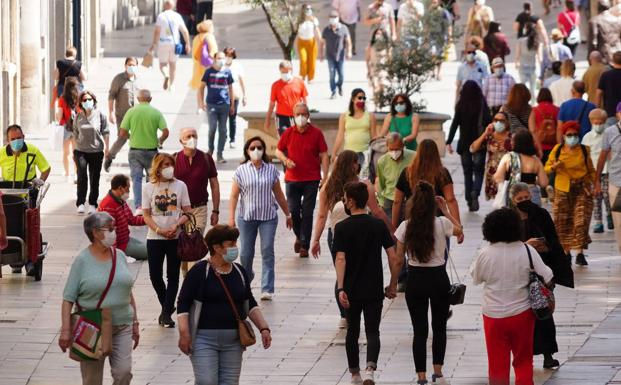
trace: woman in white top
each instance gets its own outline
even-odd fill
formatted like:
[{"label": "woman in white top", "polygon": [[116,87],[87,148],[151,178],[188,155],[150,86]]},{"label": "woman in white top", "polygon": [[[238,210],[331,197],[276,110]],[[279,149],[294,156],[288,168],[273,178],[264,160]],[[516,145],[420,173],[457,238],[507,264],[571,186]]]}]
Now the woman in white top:
[{"label": "woman in white top", "polygon": [[533,385],[533,337],[535,322],[535,317],[529,303],[529,277],[530,271],[529,252],[536,272],[549,284],[553,277],[552,270],[545,265],[537,251],[532,247],[520,242],[521,229],[520,218],[515,210],[503,208],[487,214],[483,224],[483,237],[491,244],[482,249],[470,269],[474,284],[484,284],[483,293],[483,319],[488,357],[488,375],[490,384],[509,384],[511,359],[515,373],[515,383],[521,385]]},{"label": "woman in white top", "polygon": [[[413,354],[418,379],[417,384],[428,384],[426,375],[428,324],[428,309],[431,305],[433,338],[432,346],[433,362],[432,384],[447,384],[443,376],[442,370],[446,348],[446,327],[449,311],[449,295],[450,283],[445,267],[447,251],[447,239],[451,236],[461,236],[463,232],[461,225],[450,213],[444,198],[437,196],[434,186],[425,181],[419,181],[416,185],[409,203],[409,219],[401,223],[395,234],[397,241],[397,255],[403,260],[407,252],[408,268],[408,277],[406,289],[406,300],[414,331]],[[438,208],[442,211],[444,217],[436,217]]]},{"label": "woman in white top", "polygon": [[[328,246],[334,263],[336,255],[332,247],[334,228],[337,224],[348,217],[342,201],[344,197],[344,186],[350,182],[361,181],[365,183],[370,197],[367,203],[369,210],[373,216],[384,221],[392,232],[393,226],[389,223],[389,219],[377,201],[374,186],[367,180],[361,180],[358,176],[361,166],[359,162],[357,153],[349,150],[346,150],[339,154],[328,180],[322,187],[319,194],[319,209],[318,218],[315,224],[311,246],[311,252],[314,257],[318,258],[321,251],[320,244],[320,239],[326,224],[329,220],[328,231]],[[335,284],[335,298],[341,315],[340,328],[347,328],[347,322],[344,309],[339,300]]]},{"label": "woman in white top", "polygon": [[299,21],[298,31],[294,45],[297,49],[298,56],[300,60],[300,77],[309,83],[314,79],[318,48],[321,37],[319,29],[319,21],[313,14],[312,8],[310,4],[303,4],[301,14]]},{"label": "woman in white top", "polygon": [[[169,154],[159,153],[153,159],[150,172],[150,182],[144,185],[142,193],[144,222],[148,226],[147,241],[147,250],[150,279],[162,308],[158,321],[161,326],[173,328],[175,324],[170,316],[175,310],[174,306],[179,285],[179,279],[180,261],[177,256],[178,235],[181,227],[189,219],[183,214],[191,211],[191,205],[186,184],[174,178],[175,158]],[[167,284],[163,278],[163,268],[164,260],[166,260],[166,268]]]},{"label": "woman in white top", "polygon": [[226,56],[226,67],[231,71],[234,81],[232,86],[235,99],[234,104],[233,114],[229,115],[229,142],[231,150],[236,147],[234,146],[236,133],[236,120],[240,99],[242,103],[242,106],[246,106],[247,101],[245,83],[245,72],[241,64],[237,60],[236,50],[232,47],[226,47],[223,51]]}]

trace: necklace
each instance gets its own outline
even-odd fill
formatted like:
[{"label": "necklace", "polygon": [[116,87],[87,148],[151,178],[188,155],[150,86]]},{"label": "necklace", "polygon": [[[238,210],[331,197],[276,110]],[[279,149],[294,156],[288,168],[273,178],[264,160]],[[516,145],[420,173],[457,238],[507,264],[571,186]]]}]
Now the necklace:
[{"label": "necklace", "polygon": [[[231,272],[233,268],[232,264],[228,264],[228,268],[222,269],[216,266],[214,265],[216,264],[211,263],[212,268],[218,273],[222,275],[227,275]],[[225,266],[227,266],[227,264],[222,265]]]}]

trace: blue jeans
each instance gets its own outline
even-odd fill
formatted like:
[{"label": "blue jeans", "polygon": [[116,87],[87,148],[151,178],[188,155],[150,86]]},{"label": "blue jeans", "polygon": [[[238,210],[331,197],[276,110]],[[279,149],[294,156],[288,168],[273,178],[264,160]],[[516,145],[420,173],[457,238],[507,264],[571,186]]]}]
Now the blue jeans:
[{"label": "blue jeans", "polygon": [[230,108],[229,104],[219,104],[215,105],[211,104],[207,108],[209,130],[208,133],[208,145],[209,153],[213,155],[216,130],[218,133],[218,141],[217,156],[222,158],[222,155],[226,141],[227,135],[227,123]]},{"label": "blue jeans", "polygon": [[239,103],[239,99],[235,99],[234,104],[235,109],[235,113],[234,114],[229,116],[229,141],[230,143],[234,143],[235,141],[237,124],[236,123],[237,114]]},{"label": "blue jeans", "polygon": [[256,220],[246,221],[241,217],[238,217],[237,223],[240,234],[241,248],[240,253],[240,257],[242,265],[248,273],[251,283],[254,278],[253,264],[257,234],[259,234],[261,243],[262,269],[262,292],[274,293],[274,283],[275,275],[274,270],[275,258],[274,247],[275,235],[278,223],[278,217],[265,221]]},{"label": "blue jeans", "polygon": [[486,151],[481,151],[471,154],[468,149],[464,149],[464,151],[461,155],[461,161],[464,175],[465,195],[466,202],[474,197],[478,198],[480,194],[484,176],[485,168],[485,163]]},{"label": "blue jeans", "polygon": [[[337,89],[342,91],[343,79],[343,67],[344,61],[343,59],[339,60],[334,60],[328,59],[329,72],[330,80],[330,89],[332,93],[335,93]],[[338,74],[338,81],[335,79]]]},{"label": "blue jeans", "polygon": [[240,344],[237,329],[198,329],[195,341],[193,341],[193,352],[190,357],[195,378],[195,385],[238,385],[241,371],[243,349]]},{"label": "blue jeans", "polygon": [[294,233],[299,241],[302,248],[309,250],[313,224],[313,215],[316,203],[319,181],[309,181],[305,182],[286,182],[286,193],[288,206],[292,216],[293,228]]},{"label": "blue jeans", "polygon": [[130,174],[132,181],[132,187],[134,195],[134,204],[136,208],[142,207],[142,179],[145,172],[148,175],[153,159],[158,152],[155,150],[144,150],[130,149],[129,151],[128,158],[130,170]]}]

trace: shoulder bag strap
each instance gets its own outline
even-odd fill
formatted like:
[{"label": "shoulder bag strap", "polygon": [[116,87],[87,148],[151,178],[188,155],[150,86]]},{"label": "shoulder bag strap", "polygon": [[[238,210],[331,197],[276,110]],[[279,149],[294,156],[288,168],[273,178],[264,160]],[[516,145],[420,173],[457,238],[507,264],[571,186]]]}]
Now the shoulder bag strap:
[{"label": "shoulder bag strap", "polygon": [[584,103],[580,113],[577,120],[578,123],[581,124],[582,119],[587,106],[589,102],[583,100]]},{"label": "shoulder bag strap", "polygon": [[107,284],[95,309],[99,309],[105,298],[110,288],[113,281],[115,275],[116,265],[116,259],[117,255],[116,252],[116,248],[112,247],[114,248],[111,248],[112,254],[112,265]]},{"label": "shoulder bag strap", "polygon": [[227,286],[223,280],[220,274],[214,268],[214,273],[220,282],[222,286],[228,301],[231,307],[235,317],[237,321],[241,320],[241,318],[238,312],[237,308],[229,291]]},{"label": "shoulder bag strap", "polygon": [[524,245],[526,249],[528,255],[529,261],[529,263],[531,271],[534,271],[534,265],[533,265],[531,253],[529,248],[527,244],[524,243]]},{"label": "shoulder bag strap", "polygon": [[572,28],[576,26],[576,22],[571,19],[566,12],[563,12],[562,14],[566,20],[570,23]]},{"label": "shoulder bag strap", "polygon": [[172,36],[173,42],[176,46],[177,43],[175,39],[175,35],[173,30],[172,25],[170,21],[166,15],[165,18],[170,29]]}]

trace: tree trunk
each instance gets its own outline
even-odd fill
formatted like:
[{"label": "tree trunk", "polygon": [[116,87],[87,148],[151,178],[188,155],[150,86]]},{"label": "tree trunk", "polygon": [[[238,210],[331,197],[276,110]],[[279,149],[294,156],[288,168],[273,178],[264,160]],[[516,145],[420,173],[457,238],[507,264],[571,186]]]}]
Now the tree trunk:
[{"label": "tree trunk", "polygon": [[269,26],[275,37],[277,42],[283,53],[283,58],[290,61],[292,57],[291,56],[291,52],[293,47],[293,43],[295,39],[295,34],[290,35],[287,44],[285,43],[275,27],[272,20],[272,16],[264,3],[262,1],[261,6],[264,12]]}]

